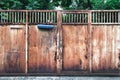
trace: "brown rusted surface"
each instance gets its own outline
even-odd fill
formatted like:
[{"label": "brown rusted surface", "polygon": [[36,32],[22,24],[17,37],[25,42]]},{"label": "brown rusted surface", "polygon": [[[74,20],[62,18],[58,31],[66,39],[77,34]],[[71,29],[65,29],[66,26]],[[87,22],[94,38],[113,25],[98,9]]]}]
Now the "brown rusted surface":
[{"label": "brown rusted surface", "polygon": [[88,69],[89,65],[89,60],[87,50],[88,50],[87,47],[87,39],[88,35],[87,30],[87,26],[85,25],[63,25],[62,30],[63,28],[63,46],[64,44],[63,51],[63,70],[72,71],[80,70],[84,70]]},{"label": "brown rusted surface", "polygon": [[[9,22],[9,17],[5,18],[7,19],[3,19],[1,18],[6,16],[2,15],[0,20],[0,24],[4,24],[0,26],[0,74],[4,73],[6,74],[13,73],[40,74],[54,72],[60,75],[65,72],[67,72],[66,73],[62,75],[67,75],[69,71],[71,73],[69,74],[74,74],[78,72],[81,73],[78,75],[81,75],[83,71],[86,74],[93,74],[93,75],[97,73],[103,74],[104,73],[117,74],[120,70],[120,28],[118,24],[119,24],[119,12],[120,10],[96,10],[98,11],[92,10],[73,10],[71,11],[67,10],[63,11],[45,10],[0,10],[1,13],[6,14],[10,14],[11,18]],[[50,24],[52,24],[58,26],[52,30],[44,30],[38,29],[36,25],[32,25],[37,23]],[[21,24],[25,24],[26,21],[26,27]],[[6,25],[8,24],[15,24],[13,25]],[[68,15],[66,14],[70,14],[73,16]],[[65,21],[64,23],[64,19],[65,17]],[[29,29],[27,28],[29,25]],[[90,71],[89,73],[87,72]]]},{"label": "brown rusted surface", "polygon": [[9,27],[14,26],[18,26],[16,25],[11,25],[7,26],[0,26],[0,58],[1,56],[0,60],[1,58],[0,62],[1,60],[0,66],[1,64],[0,71],[2,73],[9,73],[7,72],[12,73],[19,73],[24,72],[25,66],[25,54],[24,56],[25,52],[24,53],[25,46],[25,42],[24,31],[24,25],[21,25],[23,28],[19,29],[15,28],[17,29],[13,29]]},{"label": "brown rusted surface", "polygon": [[117,45],[116,41],[117,35],[120,35],[118,34],[117,33],[117,27],[116,25],[110,26],[112,25],[95,25],[93,26],[92,35],[92,66],[93,72],[114,72],[114,71],[118,72],[118,66],[115,66],[118,64],[118,60],[117,60],[118,58],[117,53],[118,55],[117,49]]},{"label": "brown rusted surface", "polygon": [[29,67],[28,71],[29,73],[34,72],[42,73],[42,72],[46,73],[44,72],[55,72],[56,70],[56,29],[48,30],[42,30],[37,28],[37,26],[33,25],[35,26],[30,26],[29,31],[29,60],[28,67]]}]

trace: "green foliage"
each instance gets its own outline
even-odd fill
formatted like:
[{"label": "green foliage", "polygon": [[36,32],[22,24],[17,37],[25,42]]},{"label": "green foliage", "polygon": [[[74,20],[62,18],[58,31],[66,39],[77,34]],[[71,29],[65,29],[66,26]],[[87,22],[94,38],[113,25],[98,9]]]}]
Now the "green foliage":
[{"label": "green foliage", "polygon": [[104,6],[106,7],[104,8],[109,10],[110,9],[115,10],[116,9],[120,9],[120,0],[108,0]]},{"label": "green foliage", "polygon": [[98,10],[97,9],[103,10],[107,9],[105,10],[109,10],[112,9],[110,10],[120,9],[120,0],[105,0],[107,1],[103,0],[92,0],[92,7],[93,5],[92,9]]},{"label": "green foliage", "polygon": [[107,9],[111,9],[115,10],[116,9],[120,9],[120,0],[0,0],[0,9],[6,9],[4,10],[11,9],[23,9],[34,10],[38,10],[38,9],[42,10],[40,9],[44,10],[48,10],[53,9],[58,6],[60,6],[64,9],[67,10],[65,9],[70,10],[87,10],[91,9],[95,10],[99,9],[100,10]]},{"label": "green foliage", "polygon": [[104,0],[92,0],[92,9],[97,10],[98,9],[103,10],[101,9],[105,9],[105,5]]},{"label": "green foliage", "polygon": [[30,10],[35,9],[37,10],[38,9],[49,9],[49,6],[48,6],[50,2],[49,0],[28,0],[28,5],[27,3],[26,9],[32,9]]},{"label": "green foliage", "polygon": [[22,3],[18,0],[0,0],[0,3],[1,9],[21,9],[22,7]]}]

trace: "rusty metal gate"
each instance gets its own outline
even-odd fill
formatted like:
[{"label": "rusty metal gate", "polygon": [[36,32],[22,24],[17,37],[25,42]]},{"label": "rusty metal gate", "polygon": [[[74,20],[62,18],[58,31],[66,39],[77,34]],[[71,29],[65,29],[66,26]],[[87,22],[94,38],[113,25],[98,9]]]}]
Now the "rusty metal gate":
[{"label": "rusty metal gate", "polygon": [[63,12],[62,17],[63,18],[62,21],[63,25],[62,26],[62,31],[63,35],[62,33],[63,43],[63,68],[62,66],[63,71],[75,71],[84,72],[88,71],[89,73],[89,61],[90,57],[89,56],[90,54],[88,50],[89,48],[89,41],[88,43],[89,38],[88,25],[87,26],[88,22],[88,12],[86,11],[76,11],[78,12],[70,11],[72,12],[68,11],[64,11],[66,12]]},{"label": "rusty metal gate", "polygon": [[[68,10],[64,11],[44,10],[17,10],[19,11],[11,10],[12,11],[6,10],[1,10],[0,13],[0,62],[0,75],[4,74],[5,75],[21,75],[19,74],[28,75],[63,75],[101,75],[106,75],[104,74],[111,75],[119,75],[120,69],[119,71],[120,65],[120,30],[119,22],[120,20],[120,11],[114,10],[115,11],[109,10],[102,10],[104,11],[98,10],[74,10],[70,11]],[[54,25],[54,28],[50,30],[43,30],[38,28],[36,24]]]},{"label": "rusty metal gate", "polygon": [[24,34],[25,32],[24,25],[20,25],[22,26],[19,25],[20,28],[15,28],[18,27],[18,25],[13,25],[9,26],[5,25],[7,26],[1,26],[0,29],[0,62],[1,60],[0,65],[1,65],[0,70],[1,73],[24,73],[25,71],[25,38]]}]

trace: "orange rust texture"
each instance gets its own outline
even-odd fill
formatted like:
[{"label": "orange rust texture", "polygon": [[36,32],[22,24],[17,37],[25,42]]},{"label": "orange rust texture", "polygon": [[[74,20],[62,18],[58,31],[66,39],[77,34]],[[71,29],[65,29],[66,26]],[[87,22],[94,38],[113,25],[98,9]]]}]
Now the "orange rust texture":
[{"label": "orange rust texture", "polygon": [[63,46],[64,44],[63,53],[63,69],[66,70],[72,71],[79,70],[85,70],[90,68],[88,68],[89,66],[89,60],[87,50],[88,50],[87,47],[87,41],[88,37],[87,26],[85,25],[64,25],[62,26],[63,32]]},{"label": "orange rust texture", "polygon": [[117,65],[118,61],[118,57],[117,54],[118,54],[117,50],[117,46],[116,43],[117,45],[116,41],[117,43],[116,37],[117,39],[116,35],[117,37],[117,27],[116,25],[110,26],[112,25],[94,25],[92,31],[92,67],[93,71],[97,72],[101,71],[99,72],[107,72],[116,70],[118,68]]},{"label": "orange rust texture", "polygon": [[23,26],[23,28],[21,29],[11,29],[10,26],[17,26],[15,25],[6,26],[8,25],[2,25],[4,26],[0,26],[0,67],[1,65],[0,70],[0,72],[3,73],[8,73],[6,72],[13,73],[20,73],[25,71],[25,50],[24,52],[25,48],[25,40],[24,31],[25,31],[24,29],[24,25],[20,25]]},{"label": "orange rust texture", "polygon": [[40,72],[38,73],[47,72],[55,72],[56,70],[56,58],[55,60],[56,54],[56,31],[55,29],[51,30],[42,30],[37,28],[37,26],[33,25],[31,25],[29,29],[29,61],[28,66],[29,64],[29,70],[28,68],[29,73],[34,72]]}]

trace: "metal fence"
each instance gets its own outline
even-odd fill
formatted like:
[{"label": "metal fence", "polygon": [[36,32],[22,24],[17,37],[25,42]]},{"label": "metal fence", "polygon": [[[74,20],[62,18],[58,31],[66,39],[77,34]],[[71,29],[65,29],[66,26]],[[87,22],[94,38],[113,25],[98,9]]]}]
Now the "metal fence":
[{"label": "metal fence", "polygon": [[[39,24],[37,23],[46,24],[56,24],[58,22],[57,19],[59,16],[57,18],[57,12],[59,11],[51,10],[16,10],[18,11],[14,10],[0,10],[0,24],[25,24],[26,20],[27,17],[28,19],[28,23],[31,24]],[[120,12],[119,10],[92,10],[91,11],[85,10],[71,10],[73,11],[68,10],[66,11],[61,11],[62,15],[62,23],[65,24],[87,24],[88,22],[88,14],[91,14],[91,20],[90,20],[92,24],[118,24],[120,20],[119,18],[120,14],[119,12]],[[26,15],[27,14],[29,15]]]},{"label": "metal fence", "polygon": [[[108,74],[115,75],[119,75],[120,71],[120,26],[118,25],[120,21],[120,10],[65,10],[61,11],[49,10],[0,10],[0,65],[0,75],[19,75],[19,73],[23,74],[24,75],[44,75],[44,73],[48,73],[48,75],[96,75],[100,73],[102,74],[100,75],[110,75]],[[37,28],[36,24],[53,24],[54,26],[53,30],[48,29],[46,30]]]}]

